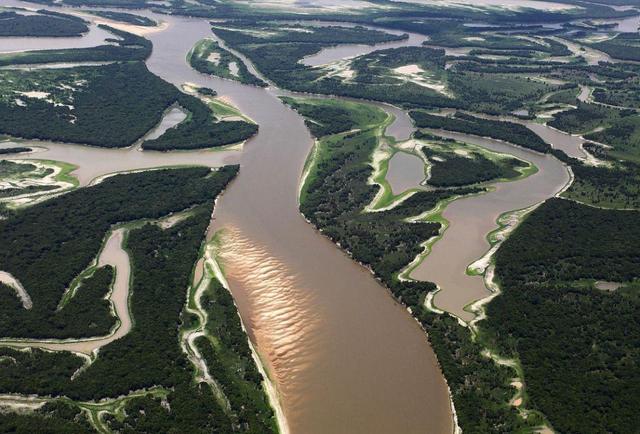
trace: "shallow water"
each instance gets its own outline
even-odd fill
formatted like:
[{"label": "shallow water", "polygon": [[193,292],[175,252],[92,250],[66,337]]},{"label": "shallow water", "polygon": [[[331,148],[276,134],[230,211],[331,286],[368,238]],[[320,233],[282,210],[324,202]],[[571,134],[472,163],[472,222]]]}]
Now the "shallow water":
[{"label": "shallow water", "polygon": [[[301,63],[308,66],[318,66],[345,59],[364,55],[380,49],[389,49],[408,46],[419,46],[427,39],[425,36],[414,33],[393,31],[385,29],[386,33],[398,35],[407,34],[409,39],[372,45],[360,44],[348,44],[325,48],[317,53],[302,59]],[[369,26],[364,26],[371,29],[380,30],[380,28]],[[336,25],[346,26],[344,22]],[[322,23],[324,25],[330,23]]]},{"label": "shallow water", "polygon": [[175,127],[187,118],[187,113],[182,109],[178,107],[172,107],[167,111],[165,112],[159,124],[150,131],[145,135],[142,141],[147,140],[153,140],[158,138],[164,134],[167,130]]},{"label": "shallow water", "polygon": [[[77,340],[21,341],[1,340],[0,344],[9,345],[15,347],[28,347],[33,346],[54,351],[68,351],[90,355],[96,350],[124,336],[131,330],[132,323],[128,306],[129,284],[131,271],[128,253],[122,247],[125,233],[125,229],[120,228],[113,231],[107,239],[98,259],[98,267],[109,265],[115,268],[116,276],[109,299],[111,300],[120,323],[115,332],[109,336]],[[82,286],[77,290],[82,292]]]},{"label": "shallow water", "polygon": [[425,162],[414,154],[403,152],[396,152],[390,160],[386,177],[391,187],[393,194],[397,195],[407,190],[419,187],[421,182],[425,179]]},{"label": "shallow water", "polygon": [[[115,35],[105,30],[99,28],[94,24],[89,25],[89,32],[81,37],[43,37],[39,38],[33,37],[0,37],[0,53],[19,52],[32,50],[51,49],[80,48],[92,47],[105,44],[105,40],[109,38],[113,38],[117,39]],[[27,4],[25,3],[14,2],[7,0],[3,0],[4,6],[9,3],[20,4]]]},{"label": "shallow water", "polygon": [[450,223],[442,239],[435,243],[430,254],[411,274],[413,279],[433,281],[441,288],[434,298],[434,304],[439,308],[453,313],[466,321],[473,319],[474,315],[464,310],[465,306],[490,294],[484,283],[483,276],[470,276],[465,273],[467,266],[483,256],[491,248],[485,236],[498,227],[496,221],[500,215],[508,211],[526,208],[555,195],[570,181],[568,169],[556,158],[513,146],[499,141],[450,132],[437,131],[438,135],[477,145],[493,151],[510,154],[532,163],[540,169],[537,173],[522,180],[495,184],[495,190],[485,194],[459,199],[453,202],[443,211],[442,216]]}]

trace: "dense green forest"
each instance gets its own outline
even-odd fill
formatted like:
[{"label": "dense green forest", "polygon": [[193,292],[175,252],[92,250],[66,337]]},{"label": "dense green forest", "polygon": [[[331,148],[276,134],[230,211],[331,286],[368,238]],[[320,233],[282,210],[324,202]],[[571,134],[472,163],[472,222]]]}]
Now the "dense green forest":
[{"label": "dense green forest", "polygon": [[[302,193],[301,212],[327,236],[337,242],[357,260],[370,267],[383,284],[387,286],[395,297],[410,309],[414,316],[425,328],[451,390],[459,422],[464,432],[475,433],[498,432],[514,432],[527,426],[534,427],[542,422],[535,414],[524,421],[518,415],[517,410],[507,404],[514,392],[509,384],[514,373],[508,368],[497,365],[490,359],[482,355],[483,347],[473,341],[470,331],[459,324],[458,320],[446,314],[440,315],[427,310],[423,303],[427,293],[436,289],[432,283],[399,280],[396,275],[422,251],[421,243],[438,233],[441,224],[432,222],[407,223],[406,219],[431,209],[440,201],[453,196],[481,192],[480,188],[465,188],[440,191],[424,191],[416,193],[391,210],[372,213],[363,212],[364,207],[372,201],[378,188],[367,182],[372,170],[368,164],[373,150],[379,143],[374,129],[362,123],[365,129],[352,132],[344,132],[320,137],[318,159],[315,163],[315,172]],[[348,118],[351,105],[374,112],[380,109],[360,104],[350,103],[342,108],[344,114],[337,118],[344,128],[350,128],[349,123],[340,119]],[[303,101],[296,101],[296,109],[302,113],[319,113],[319,124],[325,123],[332,118],[322,116],[322,111],[315,108],[305,108]],[[326,131],[337,131],[340,127],[324,126]],[[314,105],[323,106],[324,100],[317,100]]]},{"label": "dense green forest", "polygon": [[209,371],[220,385],[235,412],[231,417],[234,423],[241,426],[251,426],[251,432],[264,433],[277,431],[273,422],[273,412],[262,389],[262,377],[253,360],[250,348],[232,297],[228,290],[223,287],[218,280],[212,279],[200,302],[208,315],[208,322],[205,326],[208,334],[214,338],[202,336],[197,339],[196,344],[207,363]]},{"label": "dense green forest", "polygon": [[100,10],[102,11],[89,11],[94,15],[113,20],[127,23],[135,25],[142,26],[152,27],[158,25],[155,21],[149,18],[142,16],[124,12],[112,11]]},{"label": "dense green forest", "polygon": [[580,103],[576,108],[558,114],[549,124],[558,129],[572,133],[583,134],[586,139],[612,146],[612,150],[607,153],[611,156],[640,163],[640,115],[633,109],[616,109],[596,104]]},{"label": "dense green forest", "polygon": [[[71,68],[37,70],[33,71],[7,70],[0,72],[0,85],[5,92],[0,99],[0,132],[26,138],[80,143],[97,146],[112,147],[129,146],[155,126],[161,119],[165,110],[176,102],[190,112],[189,119],[156,139],[143,142],[143,148],[159,150],[204,148],[234,143],[247,139],[257,131],[257,125],[243,121],[217,122],[211,108],[197,98],[182,93],[175,87],[149,72],[143,62],[133,62]],[[33,96],[33,91],[43,93]]]},{"label": "dense green forest", "polygon": [[[189,217],[166,229],[150,223],[133,227],[125,241],[132,263],[132,282],[130,308],[135,325],[127,335],[102,348],[93,362],[71,378],[84,362],[73,354],[38,350],[26,351],[5,348],[0,351],[0,361],[7,374],[0,379],[0,392],[63,396],[73,400],[59,408],[56,401],[35,412],[9,420],[0,417],[0,426],[19,429],[26,426],[41,427],[43,418],[51,418],[53,427],[69,432],[85,432],[90,430],[86,420],[78,412],[79,401],[97,400],[127,395],[132,391],[149,390],[148,394],[124,400],[123,417],[108,413],[103,420],[108,428],[120,432],[235,432],[262,433],[275,431],[272,411],[262,390],[262,377],[255,366],[231,296],[217,281],[211,283],[202,301],[209,317],[206,328],[211,340],[198,341],[214,376],[221,383],[229,408],[217,398],[208,384],[193,382],[193,368],[179,344],[183,327],[188,327],[193,320],[184,310],[192,273],[204,235],[209,224],[213,200],[236,173],[238,167],[233,166],[213,171],[203,168],[159,170],[112,177],[93,187],[83,188],[24,210],[5,223],[0,232],[21,241],[20,257],[52,259],[48,252],[24,248],[30,244],[22,229],[40,227],[57,236],[56,224],[30,221],[47,215],[69,234],[77,235],[70,241],[56,240],[55,244],[64,246],[59,254],[66,263],[51,268],[68,274],[70,258],[82,252],[82,244],[91,239],[78,226],[83,225],[99,232],[102,219],[124,222],[142,218],[156,218],[173,211],[191,208]],[[90,294],[90,283],[84,282],[63,312],[75,303],[88,304],[79,297],[101,299],[95,294]],[[90,279],[98,289],[112,273],[109,269],[98,269]],[[35,307],[43,301],[33,286],[28,285]],[[5,335],[17,325],[13,322],[2,327]],[[26,273],[17,274],[27,286]],[[40,240],[46,241],[42,234],[33,234]],[[48,268],[42,275],[49,277],[52,273]],[[41,269],[46,264],[36,260]]]},{"label": "dense green forest", "polygon": [[[252,74],[242,60],[227,50],[221,47],[218,42],[210,39],[205,39],[197,43],[188,56],[188,61],[193,68],[202,73],[209,74],[228,79],[240,81],[241,83],[259,86],[266,87],[267,83]],[[233,71],[231,65],[235,65],[238,71]]]},{"label": "dense green forest", "polygon": [[[197,169],[159,170],[110,178],[95,186],[81,189],[48,200],[17,213],[11,218],[0,222],[0,261],[3,271],[9,272],[21,282],[33,300],[33,309],[24,310],[13,293],[2,291],[0,307],[0,329],[5,337],[55,338],[86,337],[102,334],[111,327],[112,319],[101,298],[85,298],[82,290],[61,311],[55,311],[65,290],[77,275],[86,268],[95,257],[109,228],[116,223],[133,221],[143,218],[156,218],[211,200],[234,172],[234,168],[221,169],[216,176],[208,176],[211,170],[204,168]],[[109,290],[106,276],[94,291],[102,296]]]},{"label": "dense green forest", "polygon": [[188,111],[190,115],[187,119],[174,128],[169,129],[161,136],[156,139],[143,141],[142,149],[165,151],[179,149],[194,149],[221,146],[241,142],[256,134],[258,130],[258,125],[243,120],[225,121],[218,121],[210,106],[205,104],[197,98],[189,95],[182,94],[174,88],[177,103]]},{"label": "dense green forest", "polygon": [[61,433],[72,434],[85,434],[94,431],[89,422],[85,414],[78,408],[59,401],[46,404],[32,413],[27,412],[21,413],[0,413],[0,431],[7,433],[26,433],[57,434]]},{"label": "dense green forest", "polygon": [[17,146],[19,147],[0,148],[0,155],[5,154],[14,154],[31,152],[32,150],[31,148],[27,147],[23,147]]},{"label": "dense green forest", "polygon": [[25,36],[44,37],[65,37],[80,36],[84,33],[88,32],[89,29],[84,21],[73,16],[40,10],[37,14],[29,15],[25,15],[11,11],[4,11],[0,12],[0,36],[27,37]]},{"label": "dense green forest", "polygon": [[639,405],[640,333],[640,309],[637,286],[611,291],[595,289],[590,282],[601,280],[628,283],[640,276],[640,229],[640,216],[638,212],[604,210],[552,198],[531,214],[496,253],[496,270],[504,293],[488,305],[488,319],[481,324],[505,353],[517,355],[521,361],[532,406],[544,412],[558,433],[634,433],[639,423],[637,409]]},{"label": "dense green forest", "polygon": [[577,161],[572,161],[571,166],[574,176],[574,181],[567,191],[563,193],[563,197],[574,199],[581,202],[601,207],[619,209],[640,208],[640,168],[637,164],[628,162],[616,163],[609,167],[605,166],[591,166],[583,164]]},{"label": "dense green forest", "polygon": [[613,38],[598,42],[591,43],[590,46],[604,52],[617,59],[628,61],[640,61],[640,48],[638,45],[640,42],[640,38],[637,33],[621,33]]},{"label": "dense green forest", "polygon": [[[175,102],[180,93],[177,89],[149,72],[142,62],[72,68],[47,69],[31,71],[7,70],[0,72],[0,85],[4,91],[0,101],[0,132],[24,138],[83,143],[96,146],[119,147],[130,145],[159,122],[165,109]],[[45,98],[28,97],[31,91],[43,92],[47,94]],[[16,98],[22,101],[22,105],[16,103]]]},{"label": "dense green forest", "polygon": [[[323,27],[307,27],[303,33],[296,28],[285,30],[276,25],[248,21],[241,24],[234,21],[233,29],[217,23],[213,28],[214,32],[230,46],[247,56],[261,73],[281,87],[303,92],[331,94],[389,102],[408,107],[446,107],[463,108],[496,114],[512,112],[532,103],[560,86],[533,79],[523,74],[482,74],[455,66],[447,70],[445,51],[441,48],[419,47],[406,47],[380,50],[348,60],[343,64],[336,63],[312,67],[304,64],[304,59],[319,52],[323,48],[339,44],[384,42],[384,33],[363,28]],[[259,36],[250,33],[256,30],[265,32]]]},{"label": "dense green forest", "polygon": [[45,50],[33,50],[21,52],[0,54],[0,66],[28,64],[75,62],[97,62],[146,60],[151,53],[152,47],[151,42],[144,38],[101,24],[97,26],[114,34],[118,38],[111,38],[106,40],[111,43],[94,47]]},{"label": "dense green forest", "polygon": [[517,124],[512,122],[483,119],[459,112],[456,113],[453,117],[434,115],[421,111],[411,111],[410,115],[417,127],[449,130],[454,131],[501,140],[541,152],[549,152],[551,147],[533,132],[523,125]]},{"label": "dense green forest", "polygon": [[[424,135],[418,131],[414,134],[415,139],[427,138],[430,146],[424,146],[420,149],[430,163],[430,176],[427,184],[437,187],[458,187],[500,179],[516,178],[522,174],[517,170],[530,166],[526,162],[514,158],[504,157],[499,157],[494,154],[492,159],[480,152],[467,149],[454,141],[434,140],[431,134]],[[463,155],[457,154],[455,150],[461,151]],[[450,149],[447,145],[454,145]]]}]

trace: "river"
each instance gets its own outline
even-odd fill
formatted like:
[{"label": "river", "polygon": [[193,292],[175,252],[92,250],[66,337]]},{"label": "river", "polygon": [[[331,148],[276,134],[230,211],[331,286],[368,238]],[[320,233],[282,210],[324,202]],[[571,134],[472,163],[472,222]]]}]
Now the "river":
[{"label": "river", "polygon": [[431,281],[437,284],[441,290],[435,295],[433,302],[436,307],[451,312],[466,321],[472,320],[475,315],[463,309],[469,304],[490,294],[484,283],[483,276],[470,276],[465,271],[469,265],[484,255],[491,248],[486,236],[497,227],[496,221],[500,215],[506,212],[530,207],[556,194],[570,181],[569,171],[560,161],[548,154],[542,154],[522,148],[518,148],[500,141],[450,132],[436,131],[442,136],[477,145],[490,150],[512,155],[532,163],[540,170],[536,173],[520,181],[496,183],[494,190],[485,194],[459,199],[448,205],[441,215],[450,223],[442,239],[433,245],[431,252],[426,258],[410,275],[414,279]]},{"label": "river", "polygon": [[[259,134],[247,142],[240,157],[241,172],[218,201],[211,231],[223,230],[221,259],[234,297],[249,334],[278,391],[289,430],[294,433],[448,433],[454,429],[446,384],[422,329],[367,270],[357,264],[308,224],[298,211],[297,194],[302,168],[313,142],[301,118],[277,99],[282,92],[275,88],[256,88],[199,74],[188,66],[184,57],[198,40],[212,35],[206,20],[142,13],[167,24],[162,31],[147,33],[155,48],[146,65],[154,73],[177,86],[190,82],[215,89],[261,126]],[[495,219],[504,211],[526,207],[554,195],[570,179],[566,168],[556,159],[499,142],[451,133],[443,135],[521,157],[536,164],[541,171],[525,180],[498,184],[494,192],[453,202],[443,213],[451,225],[430,256],[413,272],[413,277],[437,282],[442,289],[434,303],[467,319],[461,300],[473,300],[487,294],[481,277],[469,278],[463,270],[490,248],[484,236],[496,227]],[[413,127],[405,113],[387,108],[399,118],[386,132],[398,139],[407,138]],[[60,145],[57,153],[46,157],[73,162],[76,154],[90,148],[77,145]],[[79,168],[103,164],[116,155],[83,159]],[[169,162],[176,154],[195,164],[203,164],[199,157],[179,152],[164,154]],[[99,151],[122,152],[125,161],[148,153],[131,149]],[[349,57],[372,47],[356,47],[339,55]],[[85,176],[85,183],[105,168]],[[336,59],[328,54],[322,61]]]},{"label": "river", "polygon": [[[160,16],[145,14],[169,23],[163,31],[147,34],[155,46],[147,64],[151,71],[178,86],[188,81],[216,89],[219,94],[230,98],[238,108],[261,126],[259,134],[247,142],[242,153],[240,174],[219,200],[214,217],[214,229],[225,229],[223,259],[231,289],[249,333],[277,388],[290,431],[296,433],[451,432],[453,425],[447,389],[434,355],[421,328],[375,279],[305,221],[298,211],[297,194],[302,167],[313,142],[301,118],[279,101],[277,88],[261,89],[202,75],[191,69],[185,61],[186,54],[198,40],[211,35],[208,23],[200,19]],[[410,123],[404,117],[393,130],[406,138]],[[68,154],[55,156],[68,161],[80,146],[62,145]],[[102,159],[84,160],[83,165],[102,164]],[[146,152],[123,150],[131,153],[126,158]],[[196,157],[192,163],[202,164]]]}]

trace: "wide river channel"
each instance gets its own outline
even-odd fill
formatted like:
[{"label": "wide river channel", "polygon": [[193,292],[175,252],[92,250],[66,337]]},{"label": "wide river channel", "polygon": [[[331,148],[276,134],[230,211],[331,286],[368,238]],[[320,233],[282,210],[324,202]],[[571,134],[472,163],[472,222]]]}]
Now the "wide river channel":
[{"label": "wide river channel", "polygon": [[[98,175],[121,170],[171,164],[173,154],[180,164],[206,164],[214,166],[240,160],[241,171],[217,203],[210,234],[222,230],[220,259],[244,323],[278,392],[286,420],[284,430],[294,433],[452,433],[453,421],[447,388],[425,333],[411,317],[370,274],[307,223],[299,212],[297,199],[302,167],[314,143],[301,117],[278,100],[283,92],[273,87],[262,89],[199,74],[186,64],[186,54],[202,38],[213,37],[207,20],[142,13],[166,24],[160,30],[144,35],[153,42],[153,53],[146,63],[152,72],[179,87],[186,82],[213,88],[261,126],[258,134],[244,145],[243,151],[152,154],[152,160],[145,160],[147,153],[133,148],[122,150],[91,149],[81,160],[72,156],[81,151],[82,145],[42,144],[52,152],[45,157],[79,164],[84,185]],[[466,267],[489,249],[485,235],[496,227],[496,218],[505,211],[528,207],[556,194],[570,179],[566,168],[556,159],[499,142],[456,134],[458,139],[517,156],[537,165],[540,172],[522,181],[498,184],[494,192],[453,202],[443,214],[451,222],[448,231],[420,267],[414,271],[413,277],[434,281],[442,288],[434,303],[468,320],[463,305],[487,294],[481,277],[466,276]],[[409,136],[413,128],[405,113],[387,107],[398,119],[386,132],[402,140]],[[339,56],[351,57],[371,47],[353,46],[353,50],[339,50]],[[105,158],[131,159],[131,164],[105,164]],[[5,0],[3,4],[27,7],[27,3]],[[326,55],[335,61],[336,49]],[[414,34],[405,44],[416,44]]]}]

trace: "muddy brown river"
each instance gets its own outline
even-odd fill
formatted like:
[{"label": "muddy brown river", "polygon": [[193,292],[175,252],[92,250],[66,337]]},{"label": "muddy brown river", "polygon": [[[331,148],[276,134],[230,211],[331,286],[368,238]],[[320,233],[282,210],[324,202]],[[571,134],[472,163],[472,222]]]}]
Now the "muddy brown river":
[{"label": "muddy brown river", "polygon": [[214,88],[260,125],[260,133],[246,144],[241,160],[241,173],[220,199],[215,214],[214,229],[224,231],[222,260],[230,286],[250,335],[277,387],[290,431],[294,433],[452,432],[452,420],[445,383],[439,371],[435,357],[421,329],[375,280],[368,271],[357,265],[307,223],[299,213],[297,199],[298,185],[304,162],[311,148],[312,140],[301,118],[279,101],[277,89],[259,89],[201,75],[188,67],[184,60],[186,54],[199,39],[210,35],[209,27],[205,21],[171,17],[168,30],[148,35],[154,44],[154,53],[147,63],[151,71],[178,85],[186,81]]},{"label": "muddy brown river", "polygon": [[[205,20],[163,16],[157,18],[170,22],[165,30],[147,35],[155,47],[147,64],[151,71],[176,85],[191,82],[216,89],[220,95],[228,96],[241,110],[260,125],[260,133],[246,144],[241,159],[241,174],[229,187],[216,206],[214,229],[224,229],[224,250],[222,257],[231,289],[249,333],[278,390],[289,430],[294,433],[386,433],[451,432],[453,424],[446,385],[424,333],[402,306],[397,304],[369,272],[355,263],[305,221],[298,211],[297,196],[299,179],[312,140],[301,118],[279,101],[277,89],[260,89],[202,75],[192,70],[185,61],[186,54],[198,40],[212,35]],[[72,152],[74,145],[61,145],[56,156],[63,160],[63,152]],[[411,124],[402,118],[392,131],[409,134],[401,129]],[[83,165],[102,164],[100,159],[85,159]],[[132,157],[141,151],[121,150]]]},{"label": "muddy brown river", "polygon": [[[146,34],[155,47],[147,65],[152,72],[177,86],[189,82],[215,89],[221,95],[230,98],[237,107],[260,125],[260,133],[246,143],[240,156],[241,172],[217,203],[211,232],[222,230],[221,261],[243,321],[277,389],[287,422],[283,430],[295,433],[451,433],[454,426],[446,385],[423,330],[371,275],[310,226],[298,212],[298,186],[304,162],[313,143],[301,117],[280,102],[278,88],[256,88],[199,74],[188,66],[184,57],[198,40],[212,35],[206,20],[141,13],[169,24],[163,30]],[[503,212],[528,206],[555,194],[569,180],[567,171],[557,160],[502,143],[455,134],[458,139],[524,158],[540,167],[539,173],[523,181],[499,184],[494,192],[454,202],[444,213],[451,225],[432,253],[414,273],[413,277],[437,282],[441,288],[434,304],[468,319],[461,307],[486,293],[481,277],[467,278],[465,268],[489,249],[485,237],[495,226],[495,218]],[[48,158],[74,162],[81,168],[109,164],[109,169],[89,170],[82,181],[121,168],[104,161],[119,157],[135,167],[137,155],[154,155],[131,148],[86,157],[79,161],[75,154],[108,150],[61,144],[54,149],[48,144]],[[398,119],[386,132],[401,140],[408,137],[413,126],[404,112],[388,108]],[[166,162],[149,164],[169,165],[174,157],[185,159],[179,164],[205,164],[196,153],[163,153]],[[353,46],[339,54],[346,58],[372,47]],[[213,165],[227,164],[223,154]],[[327,56],[334,61],[336,52],[323,53]]]}]

